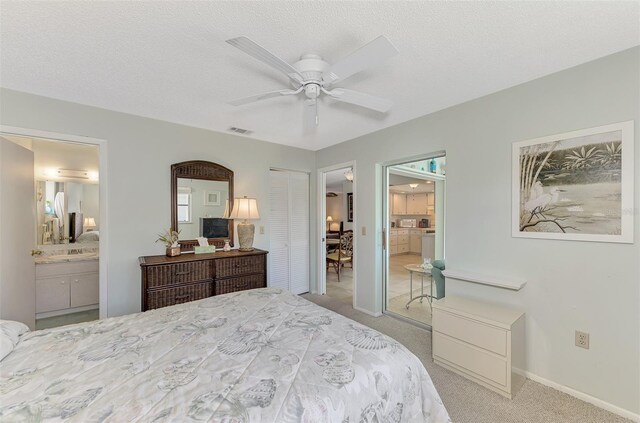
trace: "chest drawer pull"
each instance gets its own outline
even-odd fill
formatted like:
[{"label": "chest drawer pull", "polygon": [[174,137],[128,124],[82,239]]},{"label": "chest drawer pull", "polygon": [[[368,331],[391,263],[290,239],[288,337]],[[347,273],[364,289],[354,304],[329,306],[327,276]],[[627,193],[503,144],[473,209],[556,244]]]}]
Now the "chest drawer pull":
[{"label": "chest drawer pull", "polygon": [[175,297],[175,301],[177,302],[183,300],[188,301],[190,297],[190,295],[188,294],[184,295],[180,295]]},{"label": "chest drawer pull", "polygon": [[193,272],[191,270],[187,270],[185,271],[179,271],[175,272],[174,276],[182,276],[187,275]]}]

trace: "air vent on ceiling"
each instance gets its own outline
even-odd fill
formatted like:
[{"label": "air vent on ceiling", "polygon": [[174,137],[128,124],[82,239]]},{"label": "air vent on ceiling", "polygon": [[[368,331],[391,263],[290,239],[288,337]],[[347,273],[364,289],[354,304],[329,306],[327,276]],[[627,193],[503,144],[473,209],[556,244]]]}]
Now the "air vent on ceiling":
[{"label": "air vent on ceiling", "polygon": [[231,127],[230,126],[229,131],[240,134],[245,135],[251,134],[253,132],[251,131],[246,129],[235,127]]}]

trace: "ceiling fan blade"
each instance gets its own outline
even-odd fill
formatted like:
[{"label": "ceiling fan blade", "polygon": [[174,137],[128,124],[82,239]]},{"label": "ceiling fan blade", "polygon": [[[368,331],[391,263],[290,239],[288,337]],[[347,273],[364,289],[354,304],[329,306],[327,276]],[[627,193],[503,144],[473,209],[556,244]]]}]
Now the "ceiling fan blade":
[{"label": "ceiling fan blade", "polygon": [[336,88],[330,91],[323,91],[335,100],[356,105],[383,113],[388,112],[393,105],[393,101],[357,91],[341,88]]},{"label": "ceiling fan blade", "polygon": [[226,40],[226,42],[283,73],[296,82],[301,83],[304,79],[301,73],[292,66],[286,62],[245,36],[242,36]]},{"label": "ceiling fan blade", "polygon": [[303,120],[303,124],[304,132],[313,132],[317,127],[319,123],[318,112],[318,103],[316,99],[307,99],[304,101]]},{"label": "ceiling fan blade", "polygon": [[227,103],[234,106],[238,106],[270,98],[281,96],[292,95],[301,92],[301,90],[280,90],[274,91],[251,96],[233,100]]},{"label": "ceiling fan blade", "polygon": [[398,54],[398,51],[385,36],[380,36],[332,65],[330,69],[324,74],[323,78],[326,83],[333,83],[339,80],[343,80],[363,70],[380,64],[384,61]]}]

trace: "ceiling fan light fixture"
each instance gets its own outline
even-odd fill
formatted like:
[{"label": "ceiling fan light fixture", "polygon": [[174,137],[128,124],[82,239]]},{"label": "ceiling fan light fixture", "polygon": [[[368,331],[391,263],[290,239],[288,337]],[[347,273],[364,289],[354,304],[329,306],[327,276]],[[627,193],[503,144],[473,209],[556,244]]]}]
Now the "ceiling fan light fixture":
[{"label": "ceiling fan light fixture", "polygon": [[336,101],[362,107],[382,113],[387,113],[393,105],[392,101],[373,95],[343,88],[336,88],[330,89],[337,81],[341,81],[357,73],[378,65],[398,54],[397,50],[386,37],[380,36],[359,48],[337,62],[332,64],[325,62],[320,55],[309,53],[303,54],[300,60],[292,65],[285,61],[257,43],[246,37],[241,36],[227,40],[227,43],[282,73],[288,77],[293,88],[263,93],[230,101],[230,105],[239,106],[271,98],[285,96],[296,95],[304,91],[305,100],[303,110],[303,128],[305,132],[315,131],[319,123],[317,99],[323,94]]}]

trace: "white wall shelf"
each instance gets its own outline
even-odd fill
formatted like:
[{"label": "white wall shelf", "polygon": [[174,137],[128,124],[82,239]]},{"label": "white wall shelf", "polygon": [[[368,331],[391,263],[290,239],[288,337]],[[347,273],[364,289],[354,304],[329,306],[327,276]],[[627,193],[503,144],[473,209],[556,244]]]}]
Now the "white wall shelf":
[{"label": "white wall shelf", "polygon": [[443,275],[448,278],[451,278],[468,282],[475,283],[507,289],[518,291],[526,285],[527,281],[519,279],[504,279],[496,277],[455,270],[447,270],[449,269],[443,271]]}]

